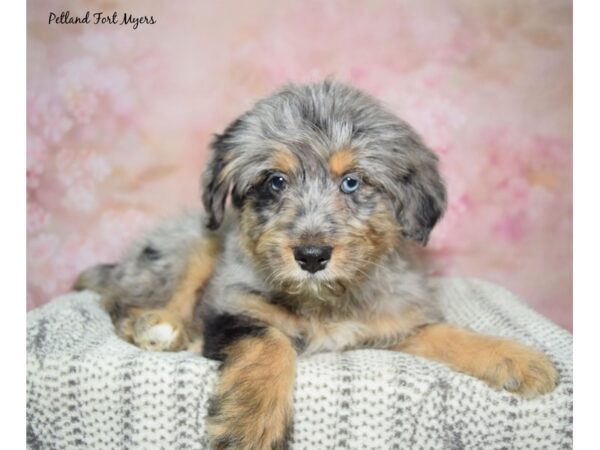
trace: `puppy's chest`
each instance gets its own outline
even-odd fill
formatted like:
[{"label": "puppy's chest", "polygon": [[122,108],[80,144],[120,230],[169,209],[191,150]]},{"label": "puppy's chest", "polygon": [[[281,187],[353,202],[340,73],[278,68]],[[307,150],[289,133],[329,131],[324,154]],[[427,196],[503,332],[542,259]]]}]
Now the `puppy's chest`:
[{"label": "puppy's chest", "polygon": [[[397,310],[386,309],[375,311],[364,308],[353,308],[352,312],[340,309],[333,305],[320,308],[308,308],[306,303],[301,308],[292,308],[290,304],[284,304],[270,301],[268,294],[260,290],[250,291],[244,289],[242,294],[228,297],[229,301],[224,304],[222,296],[219,310],[232,315],[257,321],[258,326],[268,325],[281,331],[290,338],[299,354],[306,355],[322,352],[340,351],[359,348],[388,348],[393,345],[399,343],[427,321],[420,309],[407,307]],[[381,302],[389,304],[393,302]]]},{"label": "puppy's chest", "polygon": [[403,314],[373,316],[369,317],[336,321],[327,321],[309,320],[304,323],[303,347],[299,349],[300,353],[308,355],[319,352],[334,351],[341,351],[356,348],[387,348],[400,342],[412,333],[421,323],[420,317],[411,310]]},{"label": "puppy's chest", "polygon": [[301,354],[308,355],[319,352],[336,351],[340,351],[359,346],[365,335],[369,333],[368,326],[360,321],[347,321],[325,322],[314,320],[308,320],[303,328],[301,343],[301,347],[298,349]]}]

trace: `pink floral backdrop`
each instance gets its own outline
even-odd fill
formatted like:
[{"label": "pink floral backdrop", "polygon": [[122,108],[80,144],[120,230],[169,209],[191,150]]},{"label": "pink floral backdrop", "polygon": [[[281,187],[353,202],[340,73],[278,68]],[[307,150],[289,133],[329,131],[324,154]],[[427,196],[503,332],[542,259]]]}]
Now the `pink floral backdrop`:
[{"label": "pink floral backdrop", "polygon": [[[449,210],[431,238],[427,253],[433,273],[481,277],[506,286],[526,299],[530,305],[567,329],[572,329],[572,10],[569,0],[333,1],[172,2],[156,1],[28,1],[28,78],[27,201],[28,265],[27,308],[33,308],[68,290],[78,271],[94,263],[114,261],[134,237],[161,218],[180,209],[199,207],[198,177],[206,160],[209,138],[261,97],[285,82],[319,80],[328,76],[349,82],[381,98],[389,107],[412,124],[440,156],[449,191]],[[74,15],[98,12],[154,16],[154,25],[48,25],[48,13],[68,10]]]}]

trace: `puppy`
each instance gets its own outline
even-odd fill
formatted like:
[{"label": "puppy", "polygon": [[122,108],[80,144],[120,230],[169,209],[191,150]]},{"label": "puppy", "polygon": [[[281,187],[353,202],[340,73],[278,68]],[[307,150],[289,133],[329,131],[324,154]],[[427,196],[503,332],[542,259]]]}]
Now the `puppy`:
[{"label": "puppy", "polygon": [[[390,113],[372,98],[352,87],[329,81],[317,84],[288,86],[256,104],[213,140],[211,158],[203,177],[204,213],[189,213],[167,223],[140,240],[118,264],[96,266],[81,275],[75,287],[101,292],[120,336],[146,349],[168,351],[201,347],[204,356],[222,361],[220,378],[211,400],[206,421],[212,447],[219,449],[285,449],[292,419],[292,398],[296,361],[300,355],[369,347],[400,351],[442,362],[453,369],[481,379],[493,387],[531,398],[551,391],[558,382],[557,372],[545,355],[511,340],[485,336],[446,323],[428,288],[427,279],[415,269],[410,256],[411,242],[425,245],[446,204],[446,191],[438,170],[438,159],[408,125]],[[228,196],[233,206],[225,213]]]}]

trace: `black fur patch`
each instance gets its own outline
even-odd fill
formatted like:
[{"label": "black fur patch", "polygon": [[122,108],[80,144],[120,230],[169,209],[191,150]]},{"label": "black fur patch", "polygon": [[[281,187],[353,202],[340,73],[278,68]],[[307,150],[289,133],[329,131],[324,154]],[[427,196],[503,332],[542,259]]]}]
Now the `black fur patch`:
[{"label": "black fur patch", "polygon": [[274,448],[279,448],[282,450],[286,450],[290,448],[290,441],[291,441],[294,429],[293,424],[293,419],[292,421],[291,417],[286,426],[286,428],[284,436],[282,440],[274,445]]},{"label": "black fur patch", "polygon": [[272,204],[275,198],[275,196],[266,189],[260,189],[256,190],[252,200],[252,206],[254,211],[259,214],[266,211]]},{"label": "black fur patch", "polygon": [[241,440],[238,436],[230,435],[228,434],[220,437],[212,443],[214,450],[224,450],[237,448],[239,445]]},{"label": "black fur patch", "polygon": [[366,130],[362,127],[353,122],[352,125],[352,139],[357,139],[362,136],[366,133]]},{"label": "black fur patch", "polygon": [[297,353],[300,354],[306,349],[308,342],[306,336],[302,335],[303,336],[297,336],[292,339],[292,344]]},{"label": "black fur patch", "polygon": [[140,256],[141,258],[153,261],[160,259],[162,256],[160,252],[160,251],[149,245],[144,248]]},{"label": "black fur patch", "polygon": [[226,183],[220,182],[218,180],[219,175],[226,166],[223,153],[217,153],[214,158],[211,174],[211,179],[203,194],[203,199],[208,215],[208,219],[206,224],[207,228],[212,230],[216,229],[220,226],[224,212],[225,204],[228,192],[228,186]]},{"label": "black fur patch", "polygon": [[414,178],[416,175],[416,171],[415,167],[411,166],[409,167],[408,167],[407,171],[399,176],[399,181],[404,184],[410,184],[413,182]]},{"label": "black fur patch", "polygon": [[215,360],[224,361],[226,357],[225,349],[229,346],[243,338],[261,336],[267,328],[255,320],[246,316],[223,313],[208,313],[204,319],[204,341],[203,356]]},{"label": "black fur patch", "polygon": [[246,196],[240,193],[238,189],[237,190],[235,185],[232,189],[231,197],[232,199],[232,204],[235,208],[240,209],[242,208],[244,201]]},{"label": "black fur patch", "polygon": [[435,225],[441,216],[443,211],[439,206],[434,200],[430,200],[423,203],[420,213],[421,215],[420,220],[428,230],[431,230]]},{"label": "black fur patch", "polygon": [[269,187],[266,179],[251,189],[248,195],[251,199],[250,202],[252,208],[256,214],[260,224],[265,224],[269,219],[272,213],[273,205],[276,200],[279,196]]}]

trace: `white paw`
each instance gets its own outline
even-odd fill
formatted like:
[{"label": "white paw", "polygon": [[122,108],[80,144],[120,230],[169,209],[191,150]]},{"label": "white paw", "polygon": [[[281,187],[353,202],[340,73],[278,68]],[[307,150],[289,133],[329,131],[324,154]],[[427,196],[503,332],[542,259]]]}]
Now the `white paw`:
[{"label": "white paw", "polygon": [[135,339],[135,343],[140,347],[156,351],[162,351],[169,350],[178,339],[180,331],[175,329],[168,323],[162,323],[160,324],[154,325],[144,330],[139,334],[136,334]]},{"label": "white paw", "polygon": [[187,337],[183,326],[171,317],[165,314],[157,314],[152,312],[148,312],[134,320],[133,331],[131,339],[135,345],[141,348],[154,351],[173,351],[182,350],[187,345]]}]

